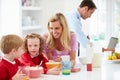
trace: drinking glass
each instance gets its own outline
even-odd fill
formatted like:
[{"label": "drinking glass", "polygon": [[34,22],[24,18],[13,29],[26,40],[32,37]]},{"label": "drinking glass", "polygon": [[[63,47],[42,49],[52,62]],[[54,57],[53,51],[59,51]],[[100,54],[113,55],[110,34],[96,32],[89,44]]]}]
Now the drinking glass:
[{"label": "drinking glass", "polygon": [[29,68],[31,67],[27,66],[19,66],[19,67],[21,74],[24,74],[24,78],[23,76],[20,80],[29,80]]}]

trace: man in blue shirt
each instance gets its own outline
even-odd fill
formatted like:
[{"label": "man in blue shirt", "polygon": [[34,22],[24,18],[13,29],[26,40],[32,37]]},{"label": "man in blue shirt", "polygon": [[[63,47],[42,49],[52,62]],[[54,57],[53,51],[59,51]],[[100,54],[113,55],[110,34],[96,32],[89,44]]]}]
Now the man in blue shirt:
[{"label": "man in blue shirt", "polygon": [[82,30],[82,27],[81,18],[85,20],[86,19],[90,17],[91,17],[91,16],[96,9],[96,6],[92,0],[83,0],[77,9],[72,11],[65,14],[67,21],[71,31],[74,31],[76,33],[78,41],[82,46],[82,47],[86,48],[88,46],[86,45],[90,43],[89,36],[86,36]]}]

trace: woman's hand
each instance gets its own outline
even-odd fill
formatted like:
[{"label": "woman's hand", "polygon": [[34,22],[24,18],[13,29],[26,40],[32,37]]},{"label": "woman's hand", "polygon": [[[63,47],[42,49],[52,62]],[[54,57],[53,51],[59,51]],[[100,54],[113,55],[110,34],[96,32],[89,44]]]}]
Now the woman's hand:
[{"label": "woman's hand", "polygon": [[61,62],[61,60],[62,60],[60,56],[57,56],[57,59],[56,57],[55,62]]},{"label": "woman's hand", "polygon": [[82,69],[78,68],[73,68],[72,67],[71,72],[78,72]]},{"label": "woman's hand", "polygon": [[48,70],[47,74],[58,75],[60,74],[60,68],[58,68],[57,66]]},{"label": "woman's hand", "polygon": [[70,66],[73,68],[75,66],[76,62],[75,60],[71,60],[72,65]]}]

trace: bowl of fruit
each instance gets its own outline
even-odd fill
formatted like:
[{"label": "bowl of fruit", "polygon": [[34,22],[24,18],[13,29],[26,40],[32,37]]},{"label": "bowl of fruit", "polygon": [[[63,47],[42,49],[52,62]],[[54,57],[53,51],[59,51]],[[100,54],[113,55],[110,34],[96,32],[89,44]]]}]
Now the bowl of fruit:
[{"label": "bowl of fruit", "polygon": [[108,61],[115,62],[120,62],[120,53],[116,52],[113,52],[112,55],[108,55],[107,58]]}]

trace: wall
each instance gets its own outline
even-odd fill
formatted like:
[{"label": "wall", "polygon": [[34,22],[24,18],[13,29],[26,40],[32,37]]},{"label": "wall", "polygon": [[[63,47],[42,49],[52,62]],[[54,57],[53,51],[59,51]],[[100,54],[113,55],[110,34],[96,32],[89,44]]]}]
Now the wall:
[{"label": "wall", "polygon": [[[1,0],[0,1],[0,27],[1,25]],[[0,32],[1,32],[3,31],[0,29]],[[1,33],[0,33],[0,39],[1,37]]]},{"label": "wall", "polygon": [[64,13],[71,10],[75,8],[80,4],[81,0],[68,0],[70,1],[64,0],[42,0],[43,14],[43,19],[42,17],[43,21],[43,27],[45,31],[47,28],[47,23],[50,16],[58,12],[60,12]]},{"label": "wall", "polygon": [[20,35],[21,31],[20,30],[20,4],[19,0],[0,0],[2,4],[1,5],[0,13],[1,11],[0,15],[1,14],[0,18],[1,16],[0,20],[1,19],[0,23],[1,21],[1,28],[0,26],[1,34],[2,35],[12,33]]},{"label": "wall", "polygon": [[[1,16],[0,20],[1,18],[1,23],[0,25],[3,27],[0,27],[1,33],[1,35],[11,33],[13,33],[21,35],[21,27],[20,29],[21,23],[21,18],[20,14],[21,16],[21,12],[20,5],[21,7],[20,0],[0,0],[2,4],[0,5],[1,7],[0,12]],[[47,27],[47,22],[50,16],[58,12],[63,12],[63,13],[75,8],[78,6],[81,0],[68,0],[70,1],[62,0],[41,0],[42,14],[42,18],[41,18],[43,22],[42,21],[42,26],[44,29],[42,30],[48,30],[46,29]]]}]

